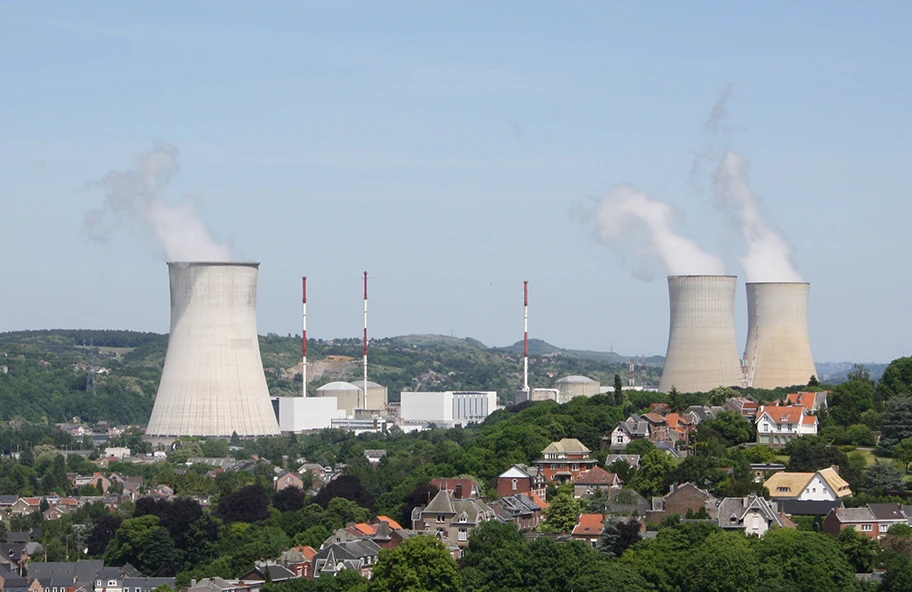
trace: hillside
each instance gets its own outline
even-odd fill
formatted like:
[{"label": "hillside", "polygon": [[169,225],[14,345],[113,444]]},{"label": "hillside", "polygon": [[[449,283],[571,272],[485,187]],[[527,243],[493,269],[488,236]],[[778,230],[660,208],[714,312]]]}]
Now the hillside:
[{"label": "hillside", "polygon": [[[120,423],[146,423],[151,412],[167,348],[167,335],[126,331],[46,330],[0,333],[0,365],[8,369],[0,374],[0,420],[63,422],[77,416],[86,421],[110,420]],[[502,401],[511,401],[522,382],[521,348],[489,348],[478,340],[439,335],[409,335],[371,340],[369,378],[388,387],[391,401],[396,402],[402,390],[497,390]],[[608,386],[617,372],[626,382],[627,360],[615,354],[586,356],[541,342],[530,359],[530,384],[534,387],[550,387],[555,377],[571,374],[586,374]],[[358,339],[308,340],[308,393],[333,380],[355,381],[362,376],[361,343]],[[270,334],[259,338],[266,379],[272,395],[295,396],[301,393],[300,339]],[[96,370],[94,395],[89,389],[88,369],[93,363]],[[649,367],[647,377],[653,385],[659,379],[660,367]]]},{"label": "hillside", "polygon": [[[612,352],[605,352],[589,350],[577,350],[560,348],[542,340],[533,338],[529,340],[529,355],[548,357],[559,356],[577,358],[581,360],[607,362],[628,365],[632,356],[627,356]],[[493,348],[494,351],[507,352],[519,355],[523,353],[523,341],[518,341],[511,346]],[[645,358],[648,366],[663,366],[664,356],[650,356]]]}]

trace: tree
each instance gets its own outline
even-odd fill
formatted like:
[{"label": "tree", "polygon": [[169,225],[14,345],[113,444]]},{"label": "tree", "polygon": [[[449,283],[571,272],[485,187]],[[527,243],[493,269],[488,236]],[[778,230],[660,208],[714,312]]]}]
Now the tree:
[{"label": "tree", "polygon": [[876,397],[878,404],[883,404],[895,397],[912,395],[912,357],[903,357],[892,361],[885,370],[877,386]]},{"label": "tree", "polygon": [[264,520],[270,516],[268,510],[270,499],[264,487],[260,485],[248,485],[226,496],[219,501],[215,514],[226,522],[244,522],[251,523]]},{"label": "tree", "polygon": [[819,387],[820,383],[816,375],[811,375],[811,376],[807,385],[809,387]]},{"label": "tree", "polygon": [[873,382],[869,380],[867,371],[857,366],[855,371],[849,375],[849,380],[836,386],[828,402],[829,415],[836,423],[846,426],[861,422],[861,414],[873,408],[874,404],[875,386]]},{"label": "tree", "polygon": [[866,477],[867,490],[873,492],[882,494],[887,492],[901,490],[903,489],[903,473],[898,469],[894,463],[879,461],[867,468]]},{"label": "tree", "polygon": [[526,542],[513,524],[490,520],[476,527],[472,532],[461,562],[463,582],[467,592],[524,592],[524,568],[527,561]]},{"label": "tree", "polygon": [[618,373],[615,373],[614,378],[614,405],[623,405],[624,401],[623,388],[621,377]]},{"label": "tree", "polygon": [[425,482],[419,484],[416,488],[406,495],[403,502],[400,524],[406,527],[411,527],[412,519],[412,512],[414,508],[426,506],[440,490],[436,487]]},{"label": "tree", "polygon": [[788,466],[789,470],[795,472],[812,472],[832,466],[842,466],[847,462],[846,453],[835,446],[829,444],[819,436],[800,436],[788,442],[784,449],[785,453],[790,456]]},{"label": "tree", "polygon": [[858,590],[858,586],[853,569],[841,551],[837,540],[827,535],[811,532],[787,529],[772,529],[756,542],[754,546],[760,563],[760,569],[769,583],[777,584],[777,589],[799,592],[838,592]]},{"label": "tree", "polygon": [[580,515],[583,511],[583,501],[574,498],[572,486],[570,488],[562,487],[558,494],[549,501],[549,506],[544,511],[546,519],[544,523],[540,526],[541,530],[553,532],[570,532],[576,524]]},{"label": "tree", "polygon": [[640,522],[635,518],[630,518],[627,520],[617,520],[611,519],[607,521],[604,526],[604,531],[599,543],[599,548],[607,557],[619,557],[629,548],[641,540],[640,531]]},{"label": "tree", "polygon": [[655,445],[649,440],[645,438],[637,439],[630,442],[624,450],[624,454],[637,455],[643,456],[648,452],[656,449]]},{"label": "tree", "polygon": [[159,524],[159,518],[153,514],[140,517],[124,520],[104,554],[104,561],[110,565],[119,566],[129,563],[147,575],[174,575],[177,570],[178,555],[171,537],[167,530]]},{"label": "tree", "polygon": [[854,569],[856,573],[870,573],[872,569],[874,561],[878,551],[878,544],[870,537],[857,533],[854,527],[851,526],[844,529],[840,534],[837,539],[844,555]]},{"label": "tree", "polygon": [[89,555],[98,556],[102,555],[117,532],[123,522],[123,517],[112,515],[101,515],[94,522],[88,536],[85,541],[87,549]]},{"label": "tree", "polygon": [[884,553],[883,564],[886,568],[879,591],[882,592],[912,592],[912,560],[907,556],[893,552]]},{"label": "tree", "polygon": [[890,457],[893,453],[893,449],[905,439],[912,438],[912,396],[898,396],[890,399],[886,404],[886,408],[883,414],[882,423],[882,433],[878,449],[885,455]]},{"label": "tree", "polygon": [[664,493],[666,479],[674,469],[675,463],[666,452],[654,448],[641,457],[641,467],[634,476],[629,485],[647,499],[651,496],[660,495]]},{"label": "tree", "polygon": [[754,423],[741,415],[733,412],[723,412],[718,414],[716,418],[702,423],[697,428],[697,436],[698,440],[714,435],[718,436],[726,445],[731,446],[748,442],[753,442],[756,438]]},{"label": "tree", "polygon": [[689,589],[709,592],[753,592],[759,575],[758,561],[752,549],[750,540],[740,533],[716,532],[708,537],[705,542],[693,551],[688,567],[692,574],[689,584]]},{"label": "tree", "polygon": [[373,510],[375,503],[375,497],[363,487],[359,478],[353,475],[341,475],[330,482],[318,492],[313,501],[325,508],[328,507],[330,500],[336,497],[341,497],[354,502],[359,506]]},{"label": "tree", "polygon": [[273,500],[273,506],[281,512],[298,511],[304,508],[305,500],[305,494],[301,489],[295,486],[290,486],[275,493]]},{"label": "tree", "polygon": [[368,589],[372,592],[460,592],[462,587],[461,578],[455,562],[444,545],[431,536],[419,536],[405,540],[396,548],[382,550],[379,554]]}]

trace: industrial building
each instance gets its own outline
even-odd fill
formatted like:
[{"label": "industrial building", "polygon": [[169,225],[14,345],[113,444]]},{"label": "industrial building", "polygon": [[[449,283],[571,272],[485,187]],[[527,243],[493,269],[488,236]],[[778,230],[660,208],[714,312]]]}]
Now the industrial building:
[{"label": "industrial building", "polygon": [[403,424],[434,424],[440,427],[448,427],[482,421],[497,408],[497,393],[493,391],[447,391],[443,392],[402,392],[400,400],[400,419]]},{"label": "industrial building", "polygon": [[521,389],[516,392],[515,404],[518,404],[530,400],[534,402],[550,400],[553,401],[558,401],[559,393],[558,389],[554,388],[530,388],[529,392]]},{"label": "industrial building", "polygon": [[171,311],[170,335],[161,381],[146,432],[147,438],[172,439],[183,436],[231,437],[233,433],[243,437],[276,435],[280,432],[270,401],[259,349],[256,312],[257,298],[258,263],[219,262],[170,262],[169,267]]},{"label": "industrial building", "polygon": [[347,382],[338,381],[328,383],[316,389],[315,393],[316,397],[331,397],[337,400],[339,409],[344,410],[346,416],[353,417],[359,404],[361,389],[353,384]]},{"label": "industrial building", "polygon": [[284,433],[298,433],[318,429],[330,428],[333,420],[345,419],[346,415],[345,409],[338,409],[338,399],[330,396],[323,397],[276,397],[272,399],[275,414],[278,419],[280,431]]},{"label": "industrial building", "polygon": [[737,343],[735,323],[735,306],[736,276],[693,275],[689,276],[669,276],[670,319],[669,338],[664,367],[658,390],[667,393],[674,388],[681,392],[695,392],[708,391],[719,386],[740,386],[742,382],[742,368]]},{"label": "industrial building", "polygon": [[558,379],[555,383],[555,387],[557,391],[557,402],[564,403],[576,397],[581,396],[591,397],[600,393],[600,383],[588,377],[576,375],[572,375]]},{"label": "industrial building", "polygon": [[359,380],[351,383],[361,391],[361,408],[368,410],[385,410],[388,400],[388,388],[372,381]]},{"label": "industrial building", "polygon": [[767,389],[788,386],[807,384],[811,376],[817,375],[810,344],[808,325],[809,283],[746,283],[748,310],[748,334],[744,356],[746,386]]}]

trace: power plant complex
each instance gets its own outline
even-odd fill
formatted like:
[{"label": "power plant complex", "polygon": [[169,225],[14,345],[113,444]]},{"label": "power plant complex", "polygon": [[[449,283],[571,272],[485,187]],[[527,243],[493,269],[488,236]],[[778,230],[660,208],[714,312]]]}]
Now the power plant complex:
[{"label": "power plant complex", "polygon": [[183,436],[213,436],[217,437],[278,435],[279,429],[270,401],[259,348],[256,318],[258,263],[169,262],[171,316],[169,342],[161,380],[146,434],[150,438],[172,439]]}]

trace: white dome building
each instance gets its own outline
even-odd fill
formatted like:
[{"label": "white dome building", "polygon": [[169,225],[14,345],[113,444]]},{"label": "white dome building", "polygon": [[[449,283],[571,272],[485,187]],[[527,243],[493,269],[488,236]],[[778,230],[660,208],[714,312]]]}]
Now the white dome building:
[{"label": "white dome building", "polygon": [[341,381],[334,381],[326,384],[316,389],[315,395],[318,397],[335,397],[338,402],[338,409],[345,411],[347,416],[354,416],[354,411],[358,406],[358,402],[360,398],[361,389],[353,384]]},{"label": "white dome building", "polygon": [[388,399],[388,388],[369,380],[365,383],[364,379],[351,383],[361,391],[361,408],[371,410],[381,410],[385,409]]},{"label": "white dome building", "polygon": [[564,403],[575,397],[582,396],[590,397],[599,393],[600,389],[600,383],[588,377],[579,375],[571,375],[559,379],[554,383],[557,390],[557,403]]}]

